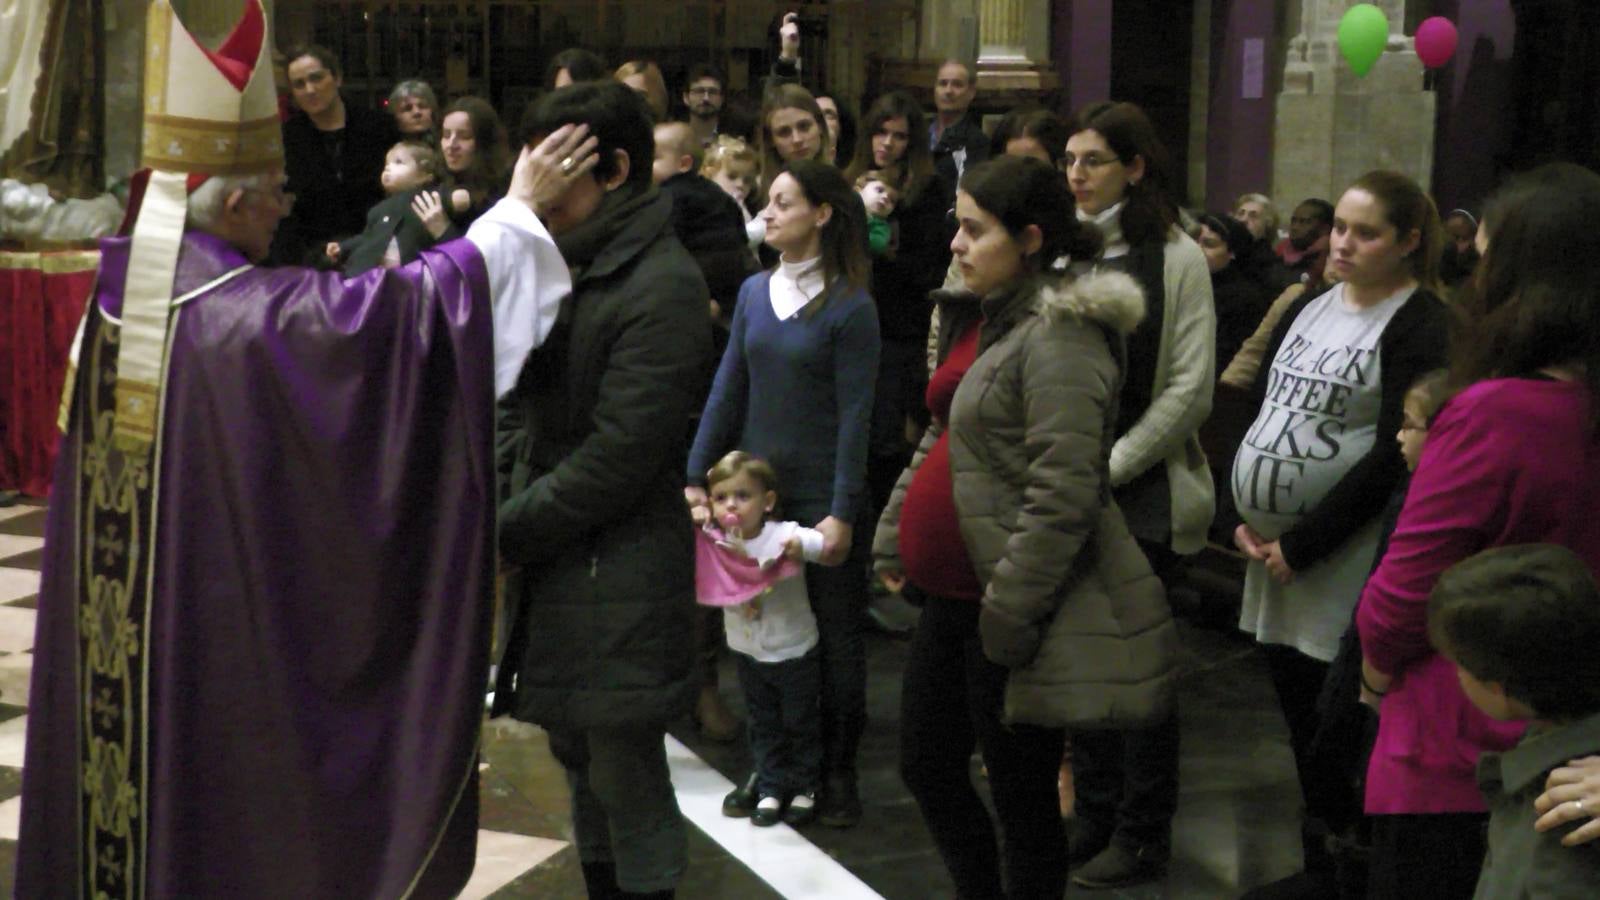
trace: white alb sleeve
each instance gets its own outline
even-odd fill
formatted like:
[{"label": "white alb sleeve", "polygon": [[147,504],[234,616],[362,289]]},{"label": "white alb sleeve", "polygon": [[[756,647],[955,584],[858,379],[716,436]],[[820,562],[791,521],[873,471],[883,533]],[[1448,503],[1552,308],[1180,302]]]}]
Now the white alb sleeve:
[{"label": "white alb sleeve", "polygon": [[529,353],[546,339],[555,321],[561,300],[572,291],[571,275],[547,229],[527,206],[508,197],[499,201],[472,224],[466,236],[483,255],[488,275],[493,314],[495,385],[497,399],[511,390]]}]

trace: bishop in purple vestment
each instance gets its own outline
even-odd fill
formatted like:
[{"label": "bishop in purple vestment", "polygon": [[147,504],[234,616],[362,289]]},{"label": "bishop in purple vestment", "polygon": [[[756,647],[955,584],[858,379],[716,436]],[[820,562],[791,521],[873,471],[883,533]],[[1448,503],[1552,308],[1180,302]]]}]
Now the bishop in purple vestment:
[{"label": "bishop in purple vestment", "polygon": [[218,182],[208,223],[182,233],[174,280],[156,438],[149,453],[128,452],[116,439],[118,364],[131,241],[104,241],[98,286],[82,327],[48,521],[26,749],[17,890],[21,897],[284,898],[449,897],[460,891],[473,867],[477,821],[476,762],[488,662],[494,564],[493,402],[513,385],[526,355],[549,331],[570,276],[534,209],[593,166],[580,132],[565,131],[522,153],[509,194],[467,233],[403,268],[373,271],[347,281],[332,273],[255,267],[286,207],[281,170]]}]

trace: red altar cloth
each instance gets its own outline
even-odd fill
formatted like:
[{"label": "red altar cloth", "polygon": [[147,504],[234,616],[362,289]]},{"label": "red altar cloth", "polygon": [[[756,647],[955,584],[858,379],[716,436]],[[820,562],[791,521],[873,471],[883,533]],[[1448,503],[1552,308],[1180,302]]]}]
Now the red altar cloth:
[{"label": "red altar cloth", "polygon": [[56,422],[71,342],[92,289],[99,260],[99,251],[67,251],[63,252],[0,252],[0,489],[18,489],[32,496],[47,495],[59,437]]}]

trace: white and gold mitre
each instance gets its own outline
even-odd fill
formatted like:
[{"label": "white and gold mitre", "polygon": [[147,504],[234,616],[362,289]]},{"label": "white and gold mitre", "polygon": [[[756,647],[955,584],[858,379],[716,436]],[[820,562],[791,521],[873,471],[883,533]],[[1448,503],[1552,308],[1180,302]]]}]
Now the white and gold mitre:
[{"label": "white and gold mitre", "polygon": [[249,174],[283,165],[281,132],[266,18],[258,0],[247,0],[240,22],[217,51],[206,50],[186,29],[167,0],[154,0],[149,7],[147,27],[142,165],[160,171],[215,175]]},{"label": "white and gold mitre", "polygon": [[122,308],[114,431],[117,443],[126,452],[147,452],[157,438],[175,274],[186,221],[188,194],[210,177],[264,173],[284,166],[267,19],[259,0],[247,0],[240,21],[217,51],[207,50],[184,26],[167,0],[152,0],[147,17],[142,164],[150,170],[135,216]]}]

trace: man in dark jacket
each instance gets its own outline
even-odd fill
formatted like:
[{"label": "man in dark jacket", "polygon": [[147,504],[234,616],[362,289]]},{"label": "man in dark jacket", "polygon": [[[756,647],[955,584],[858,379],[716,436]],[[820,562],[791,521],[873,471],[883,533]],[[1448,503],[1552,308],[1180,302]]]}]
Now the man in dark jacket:
[{"label": "man in dark jacket", "polygon": [[572,273],[574,286],[547,341],[525,366],[518,388],[502,403],[502,467],[511,471],[499,515],[501,557],[523,568],[523,584],[513,597],[511,637],[499,673],[494,709],[543,726],[570,782],[577,847],[590,897],[671,897],[686,865],[686,832],[671,785],[663,742],[666,722],[688,713],[698,688],[691,676],[695,600],[693,531],[680,484],[686,456],[684,424],[709,352],[705,281],[671,230],[671,202],[651,186],[652,131],[645,103],[623,84],[608,81],[573,84],[547,95],[529,112],[522,131],[531,142],[567,123],[587,124],[600,162],[547,209],[546,221]]},{"label": "man in dark jacket", "polygon": [[937,171],[950,196],[955,196],[961,173],[989,157],[990,143],[981,126],[969,112],[976,93],[975,79],[972,70],[966,63],[952,59],[944,62],[938,71],[934,92],[936,112],[930,127],[929,140]]}]

